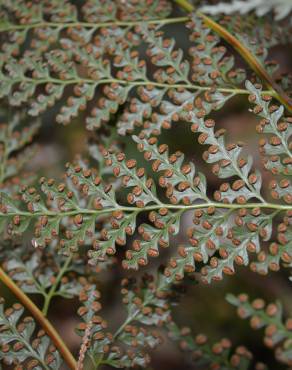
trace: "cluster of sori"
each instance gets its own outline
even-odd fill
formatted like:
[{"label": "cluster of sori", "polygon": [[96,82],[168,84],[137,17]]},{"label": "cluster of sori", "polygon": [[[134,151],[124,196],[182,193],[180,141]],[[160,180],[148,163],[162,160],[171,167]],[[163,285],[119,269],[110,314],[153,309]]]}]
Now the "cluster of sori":
[{"label": "cluster of sori", "polygon": [[[291,76],[279,72],[278,64],[267,59],[270,49],[280,44],[291,42],[291,25],[288,20],[269,22],[270,16],[259,20],[256,15],[275,9],[279,19],[289,14],[290,4],[272,2],[269,6],[236,0],[231,3],[197,9],[185,0],[176,0],[176,5],[166,0],[87,0],[83,1],[63,0],[8,0],[0,4],[0,97],[2,103],[0,133],[0,279],[20,301],[5,309],[3,299],[0,303],[0,358],[6,368],[25,369],[100,369],[104,366],[126,369],[151,366],[151,352],[165,341],[177,342],[183,351],[190,354],[186,361],[201,369],[265,370],[267,365],[256,361],[244,345],[232,349],[231,341],[225,338],[213,343],[203,334],[193,335],[189,328],[180,328],[175,321],[172,309],[179,301],[184,280],[215,284],[226,275],[234,275],[239,266],[249,266],[252,271],[262,275],[292,266],[292,129]],[[84,122],[88,137],[89,159],[79,157],[67,164],[63,180],[36,176],[29,164],[38,149],[32,142],[42,128],[42,118],[49,113],[57,123]],[[265,328],[264,344],[275,349],[275,357],[282,364],[292,366],[292,319],[285,318],[280,303],[266,305],[260,298],[250,303],[246,294],[228,295],[226,300],[236,307],[241,318],[249,318],[253,329]],[[235,99],[245,99],[254,118],[265,175],[242,141],[229,142],[229,131],[217,126],[218,111]],[[80,337],[76,359],[47,317],[55,297],[65,300],[79,297],[81,305],[77,311],[82,320],[75,330]],[[115,327],[101,316],[102,280],[115,267],[121,280],[122,309],[124,320]],[[197,139],[199,148],[204,147],[202,159],[197,166],[181,151],[171,152],[171,145],[164,143],[164,131],[183,124],[189,128],[189,135]],[[164,265],[158,268],[151,266],[151,273],[141,274],[140,269],[148,265],[150,257],[158,258]],[[179,28],[185,39],[182,47],[171,35],[174,26]],[[255,9],[257,13],[247,16],[211,15],[206,14],[238,12],[245,13]],[[201,172],[203,162],[210,166],[216,185],[209,183],[210,174]],[[243,60],[237,64],[232,46]],[[175,17],[183,8],[192,13]],[[189,221],[186,228],[183,222],[187,216]],[[25,308],[32,317],[25,316]]]}]

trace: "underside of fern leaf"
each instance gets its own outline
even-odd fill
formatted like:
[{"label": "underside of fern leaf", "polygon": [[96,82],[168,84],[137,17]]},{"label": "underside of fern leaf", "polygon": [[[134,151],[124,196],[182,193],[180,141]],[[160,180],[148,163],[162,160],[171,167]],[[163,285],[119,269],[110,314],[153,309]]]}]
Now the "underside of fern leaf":
[{"label": "underside of fern leaf", "polygon": [[[234,330],[233,313],[221,299],[228,288],[227,301],[236,307],[240,318],[249,318],[253,329],[265,328],[263,344],[275,349],[275,362],[291,367],[291,321],[289,317],[292,256],[292,120],[291,113],[292,79],[282,62],[286,46],[291,43],[291,23],[287,16],[292,8],[286,0],[245,2],[235,0],[228,3],[155,0],[68,0],[38,1],[8,0],[0,5],[0,280],[10,291],[8,301],[17,301],[7,308],[2,297],[0,303],[0,367],[20,369],[52,369],[99,370],[109,368],[161,368],[178,369],[266,370],[269,361],[275,367],[272,357],[265,357],[257,347],[254,357],[248,348],[237,343],[246,341],[245,329]],[[284,301],[266,305],[262,299],[251,300],[239,291],[250,288],[251,296],[259,292],[271,300],[279,296]],[[186,358],[184,364],[174,348],[177,344]],[[271,60],[281,50],[281,64]],[[199,334],[206,323],[207,335]],[[70,127],[54,126],[53,122],[61,123]],[[227,320],[221,327],[215,320]],[[61,167],[66,168],[65,174],[60,177]]]},{"label": "underside of fern leaf", "polygon": [[[209,196],[205,176],[196,170],[194,164],[186,162],[182,153],[169,154],[167,145],[158,145],[156,137],[149,138],[143,133],[132,138],[138,143],[138,149],[144,152],[145,159],[151,162],[153,171],[161,174],[157,184],[146,172],[144,167],[138,167],[136,159],[126,159],[125,154],[114,149],[102,150],[106,166],[112,169],[113,174],[128,191],[125,199],[120,199],[112,184],[104,182],[94,169],[84,168],[78,165],[68,165],[67,182],[58,184],[52,179],[40,179],[40,191],[33,187],[23,188],[20,200],[16,202],[3,192],[1,196],[3,231],[11,236],[22,233],[33,223],[36,237],[31,241],[35,247],[44,247],[54,240],[59,240],[60,246],[65,253],[75,252],[83,245],[92,245],[89,254],[91,265],[116,253],[116,244],[122,246],[126,243],[128,237],[138,232],[139,237],[133,241],[133,249],[126,252],[126,258],[123,263],[124,267],[137,269],[139,265],[147,265],[149,255],[157,258],[160,249],[170,246],[170,237],[177,234],[180,229],[182,215],[187,212],[194,212],[193,226],[187,232],[190,245],[180,246],[179,257],[171,260],[170,265],[165,272],[168,279],[181,279],[185,270],[192,272],[196,270],[196,261],[209,265],[201,270],[205,280],[221,279],[223,272],[229,274],[234,273],[234,264],[245,265],[249,263],[249,252],[261,252],[260,242],[270,240],[274,223],[279,215],[291,217],[291,186],[289,180],[271,181],[271,194],[276,200],[281,198],[288,204],[270,203],[261,194],[262,181],[260,171],[253,170],[252,158],[242,156],[242,143],[225,143],[223,130],[214,131],[215,122],[210,119],[205,120],[190,112],[191,128],[193,132],[201,132],[198,138],[199,144],[208,145],[208,151],[204,152],[203,157],[212,167],[213,173],[222,179],[234,178],[232,184],[223,181],[212,197]],[[258,99],[255,109],[273,129],[280,143],[274,150],[287,156],[283,160],[284,165],[291,153],[289,147],[290,127],[288,121],[279,128],[276,124],[284,110],[273,107],[272,114],[256,88],[248,82],[248,87],[252,93],[250,100]],[[150,224],[137,224],[137,216],[147,211]],[[96,231],[96,222],[104,222],[104,228],[100,231]],[[163,191],[167,202],[160,200]]]}]

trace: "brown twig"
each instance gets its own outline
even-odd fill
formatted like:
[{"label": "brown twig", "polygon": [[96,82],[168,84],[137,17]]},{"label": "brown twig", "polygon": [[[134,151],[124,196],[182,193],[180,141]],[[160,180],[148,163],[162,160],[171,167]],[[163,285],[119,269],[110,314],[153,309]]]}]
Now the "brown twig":
[{"label": "brown twig", "polygon": [[73,356],[62,339],[46,317],[43,314],[39,309],[31,300],[13,281],[4,271],[1,267],[0,270],[0,279],[18,299],[23,305],[32,315],[39,323],[47,334],[51,339],[54,344],[59,351],[63,358],[66,363],[71,370],[75,370],[77,366],[76,362]]}]

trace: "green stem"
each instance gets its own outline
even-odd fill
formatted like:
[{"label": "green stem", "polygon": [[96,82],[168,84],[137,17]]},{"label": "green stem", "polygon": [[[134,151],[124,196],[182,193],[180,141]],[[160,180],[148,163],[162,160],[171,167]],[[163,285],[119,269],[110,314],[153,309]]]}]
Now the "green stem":
[{"label": "green stem", "polygon": [[98,29],[104,27],[111,27],[115,26],[126,27],[131,27],[139,25],[142,23],[153,24],[168,24],[183,23],[189,20],[189,16],[182,16],[184,17],[179,17],[160,19],[148,20],[128,21],[124,21],[102,22],[98,23],[84,22],[67,22],[63,23],[53,22],[38,22],[30,24],[3,24],[0,27],[0,32],[7,32],[16,30],[20,31],[22,30],[27,31],[31,29],[48,27],[53,28],[57,28],[60,30],[67,28],[71,28],[80,27]]},{"label": "green stem", "polygon": [[204,209],[210,207],[228,209],[238,210],[243,208],[250,209],[256,208],[267,209],[273,209],[281,211],[292,211],[292,206],[290,205],[275,204],[267,202],[259,203],[233,204],[234,203],[229,204],[216,202],[207,202],[205,203],[201,203],[189,205],[177,205],[162,203],[146,206],[142,208],[136,207],[131,207],[119,205],[117,203],[117,207],[112,207],[100,210],[84,209],[78,209],[70,211],[61,212],[47,211],[46,210],[33,213],[26,211],[16,211],[8,213],[0,213],[0,217],[9,217],[18,216],[31,217],[31,218],[44,216],[55,217],[59,216],[61,218],[70,216],[74,216],[79,214],[88,215],[94,215],[99,216],[99,215],[111,213],[115,211],[130,212],[138,212],[158,210],[164,208],[171,210],[177,210],[190,211],[196,209]]},{"label": "green stem", "polygon": [[[133,314],[128,317],[127,318],[114,334],[113,337],[114,339],[118,338],[119,335],[123,332],[124,328],[132,322],[136,317],[140,311],[141,310],[136,310]],[[143,307],[147,304],[145,303],[143,303]],[[146,303],[148,304],[148,302]]]},{"label": "green stem", "polygon": [[195,7],[186,0],[175,0],[176,3],[188,12],[193,12],[195,8],[193,8]]},{"label": "green stem", "polygon": [[[181,88],[198,91],[208,91],[213,90],[213,87],[203,86],[192,84],[174,84],[160,83],[153,81],[149,80],[129,81],[124,80],[115,78],[106,78],[98,80],[94,80],[85,78],[79,78],[63,80],[57,78],[49,77],[50,78],[37,79],[24,76],[20,78],[15,79],[1,76],[1,80],[9,83],[14,84],[25,82],[31,83],[37,85],[45,84],[50,83],[67,86],[77,84],[84,84],[95,85],[96,88],[99,85],[115,83],[122,85],[133,86],[154,86],[160,88],[174,89]],[[246,89],[228,88],[222,88],[218,87],[216,90],[226,94],[243,95],[249,95],[250,91]],[[261,91],[261,95],[267,95],[274,96],[274,91],[270,90],[265,90]]]},{"label": "green stem", "polygon": [[72,255],[70,255],[66,260],[63,266],[60,270],[58,274],[54,283],[45,297],[44,304],[42,311],[42,312],[46,317],[48,312],[48,311],[51,300],[55,294],[57,288],[63,276],[67,271],[70,264],[72,260]]}]

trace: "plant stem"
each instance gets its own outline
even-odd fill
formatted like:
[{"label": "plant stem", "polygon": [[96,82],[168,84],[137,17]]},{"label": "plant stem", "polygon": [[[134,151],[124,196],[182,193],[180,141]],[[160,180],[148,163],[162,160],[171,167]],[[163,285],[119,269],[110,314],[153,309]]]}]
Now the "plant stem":
[{"label": "plant stem", "polygon": [[51,300],[53,297],[60,282],[63,276],[66,272],[72,260],[72,255],[70,255],[66,260],[63,266],[60,270],[58,274],[54,283],[47,294],[46,293],[44,304],[42,311],[42,312],[46,317],[48,312],[48,311]]},{"label": "plant stem", "polygon": [[[100,85],[115,83],[122,85],[137,87],[142,86],[154,86],[160,88],[165,88],[169,89],[174,88],[183,88],[191,90],[200,91],[209,91],[213,89],[213,87],[203,86],[192,84],[191,83],[187,84],[180,83],[176,84],[160,83],[150,80],[128,81],[120,79],[114,78],[105,78],[98,80],[91,79],[85,78],[78,78],[63,80],[56,78],[51,77],[39,79],[23,76],[22,78],[18,78],[14,79],[10,77],[6,77],[2,76],[0,80],[15,84],[24,82],[31,83],[37,85],[45,84],[50,83],[67,86],[77,84],[84,84],[93,85],[96,87]],[[222,93],[238,95],[249,95],[250,91],[246,89],[232,88],[221,88],[219,87],[215,89]],[[263,95],[269,95],[274,96],[274,90],[265,90],[260,92]]]},{"label": "plant stem", "polygon": [[168,24],[183,23],[189,20],[189,16],[184,16],[182,17],[176,17],[160,19],[143,20],[131,21],[124,21],[102,22],[98,23],[84,22],[78,22],[80,21],[72,22],[66,22],[62,23],[54,22],[47,22],[45,21],[41,22],[37,22],[29,24],[5,24],[0,27],[0,32],[7,32],[17,30],[28,30],[36,28],[42,28],[47,27],[56,28],[60,30],[67,28],[76,27],[80,27],[97,29],[105,27],[111,27],[115,26],[126,27],[132,27],[138,25],[142,23],[153,24]]},{"label": "plant stem", "polygon": [[195,7],[191,4],[186,0],[175,0],[176,3],[188,12],[190,12],[194,11]]},{"label": "plant stem", "polygon": [[59,351],[63,358],[66,363],[71,370],[75,370],[77,365],[75,360],[73,356],[62,339],[52,325],[44,315],[39,309],[31,300],[13,281],[4,271],[1,267],[0,270],[0,279],[18,299],[23,305],[32,315],[36,319],[47,334],[51,339],[54,344]]},{"label": "plant stem", "polygon": [[238,210],[243,208],[250,209],[256,208],[265,209],[273,209],[281,211],[292,211],[292,205],[287,205],[277,204],[265,202],[240,204],[233,203],[229,204],[209,201],[210,202],[187,205],[178,204],[176,205],[164,203],[146,206],[142,208],[125,206],[117,204],[117,207],[112,207],[99,210],[89,209],[75,209],[71,211],[60,212],[48,211],[44,210],[39,212],[32,213],[27,211],[20,211],[22,210],[6,213],[0,212],[0,217],[6,217],[21,216],[34,218],[43,216],[54,217],[59,217],[61,218],[81,214],[91,216],[89,215],[94,215],[98,216],[103,214],[107,214],[115,211],[130,212],[138,212],[158,210],[164,208],[171,210],[177,210],[190,211],[196,209],[205,209],[209,207],[228,209]]},{"label": "plant stem", "polygon": [[[127,318],[123,323],[118,329],[113,336],[114,339],[116,339],[123,331],[128,324],[134,320],[141,310],[139,309],[133,313],[133,314],[128,317]],[[143,302],[142,308],[143,307],[149,303],[150,302]]]},{"label": "plant stem", "polygon": [[[289,112],[292,112],[292,104],[291,100],[283,90],[280,86],[278,86],[263,67],[256,57],[246,48],[242,42],[241,42],[233,35],[223,27],[212,19],[204,14],[196,10],[196,14],[202,18],[207,26],[217,33],[221,37],[231,45],[242,57],[260,78],[264,82],[268,88],[273,90],[273,95],[280,103],[284,105]],[[194,6],[186,0],[175,0],[175,2],[187,11],[191,12],[195,10]]]}]

